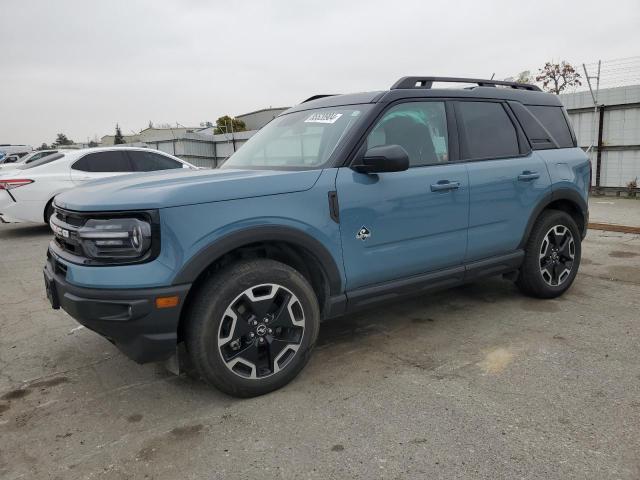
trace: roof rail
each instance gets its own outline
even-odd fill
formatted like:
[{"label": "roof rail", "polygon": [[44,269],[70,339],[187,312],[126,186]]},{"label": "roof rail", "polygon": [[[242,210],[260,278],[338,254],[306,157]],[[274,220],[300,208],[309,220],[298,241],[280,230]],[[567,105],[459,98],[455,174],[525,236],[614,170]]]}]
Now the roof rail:
[{"label": "roof rail", "polygon": [[338,94],[320,94],[318,95],[314,95],[301,102],[302,103],[304,103],[318,99],[328,97],[335,96]]},{"label": "roof rail", "polygon": [[471,83],[480,86],[494,87],[499,85],[506,86],[516,89],[520,89],[532,91],[542,91],[536,85],[506,81],[478,79],[447,77],[430,77],[409,76],[401,78],[391,86],[390,90],[401,89],[409,89],[418,88],[431,89],[433,82],[460,83]]}]

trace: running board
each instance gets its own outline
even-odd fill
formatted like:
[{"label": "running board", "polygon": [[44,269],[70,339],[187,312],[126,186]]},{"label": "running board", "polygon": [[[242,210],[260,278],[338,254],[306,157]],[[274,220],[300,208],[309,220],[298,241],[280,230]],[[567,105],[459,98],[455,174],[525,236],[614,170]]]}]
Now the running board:
[{"label": "running board", "polygon": [[[513,272],[519,269],[524,257],[524,250],[517,250],[511,253],[472,262],[467,264],[396,280],[357,289],[346,293],[346,305],[342,304],[345,312],[352,312],[379,303],[388,301],[407,296],[415,295],[460,285],[484,277],[498,275]],[[338,312],[331,312],[333,316],[337,316]]]}]

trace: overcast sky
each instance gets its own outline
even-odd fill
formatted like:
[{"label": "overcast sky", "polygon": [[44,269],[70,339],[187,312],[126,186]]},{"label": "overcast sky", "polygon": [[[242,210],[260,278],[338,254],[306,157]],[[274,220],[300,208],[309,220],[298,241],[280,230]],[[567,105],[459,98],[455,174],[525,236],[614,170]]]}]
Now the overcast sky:
[{"label": "overcast sky", "polygon": [[567,60],[576,64],[638,55],[640,42],[640,1],[446,1],[406,0],[238,1],[176,0],[172,1],[0,0],[0,143],[27,143],[36,146],[53,141],[59,131],[78,141],[113,133],[117,121],[125,134],[145,128],[149,121],[194,126],[226,114],[236,115],[271,106],[290,106],[314,94],[386,89],[400,76],[414,74],[503,78],[540,67],[546,60]]}]

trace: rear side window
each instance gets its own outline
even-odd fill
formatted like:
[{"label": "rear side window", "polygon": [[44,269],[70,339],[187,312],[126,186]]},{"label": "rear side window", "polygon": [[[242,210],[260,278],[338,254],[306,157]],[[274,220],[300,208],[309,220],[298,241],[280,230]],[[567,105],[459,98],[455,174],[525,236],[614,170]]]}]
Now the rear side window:
[{"label": "rear side window", "polygon": [[181,163],[162,155],[153,152],[145,151],[127,151],[132,163],[134,171],[140,171],[144,172],[162,170],[183,168]]},{"label": "rear side window", "polygon": [[531,111],[554,138],[560,148],[570,148],[574,146],[573,139],[568,125],[561,107],[549,106],[540,106],[530,105],[526,107]]},{"label": "rear side window", "polygon": [[124,151],[108,151],[104,152],[99,152],[88,154],[76,162],[72,165],[72,169],[89,172],[129,172],[133,171],[130,164],[129,160]]},{"label": "rear side window", "polygon": [[459,102],[457,106],[462,129],[462,159],[483,159],[516,156],[520,154],[516,129],[502,104],[494,102]]}]

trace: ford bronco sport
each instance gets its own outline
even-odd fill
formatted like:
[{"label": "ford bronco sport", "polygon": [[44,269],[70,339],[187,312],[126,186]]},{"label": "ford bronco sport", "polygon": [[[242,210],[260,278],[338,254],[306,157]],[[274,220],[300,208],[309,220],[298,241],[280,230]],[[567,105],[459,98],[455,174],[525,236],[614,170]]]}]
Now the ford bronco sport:
[{"label": "ford bronco sport", "polygon": [[[487,80],[405,76],[387,91],[330,96],[315,96],[276,117],[215,171],[167,171],[94,182],[57,196],[51,222],[54,233],[44,271],[46,291],[53,308],[62,308],[86,327],[102,335],[138,363],[174,358],[179,345],[201,379],[234,396],[255,396],[277,389],[292,380],[307,363],[318,334],[320,321],[401,296],[469,282],[485,276],[503,274],[529,296],[553,298],[567,291],[577,274],[588,220],[587,196],[590,184],[590,162],[580,148],[558,97],[541,92],[536,86]],[[433,82],[468,83],[471,87],[433,88]]]}]

